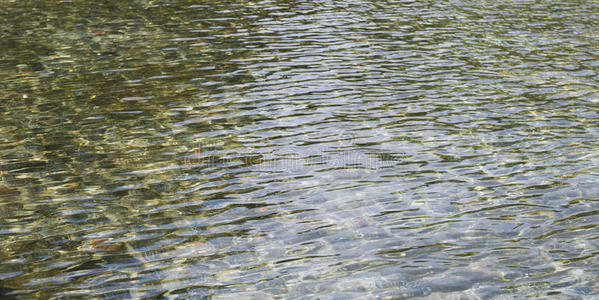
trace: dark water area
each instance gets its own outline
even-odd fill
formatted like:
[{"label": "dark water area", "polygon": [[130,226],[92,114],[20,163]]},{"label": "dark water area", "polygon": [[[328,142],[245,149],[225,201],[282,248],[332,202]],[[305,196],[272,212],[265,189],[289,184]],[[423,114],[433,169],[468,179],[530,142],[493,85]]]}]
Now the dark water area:
[{"label": "dark water area", "polygon": [[466,299],[599,299],[599,33],[599,1],[176,1],[0,1],[0,294],[11,299]]}]

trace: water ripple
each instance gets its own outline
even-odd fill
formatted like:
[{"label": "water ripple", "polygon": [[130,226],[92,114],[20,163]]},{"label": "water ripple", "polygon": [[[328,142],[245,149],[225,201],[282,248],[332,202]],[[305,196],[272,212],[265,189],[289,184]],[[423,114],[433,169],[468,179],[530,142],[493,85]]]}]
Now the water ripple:
[{"label": "water ripple", "polygon": [[598,121],[596,26],[599,7],[596,2],[466,1],[292,1],[179,3],[142,0],[88,5],[65,2],[57,4],[10,2],[2,3],[0,59],[0,212],[1,216],[0,295],[17,298],[298,298],[442,299],[460,296],[477,298],[550,297],[579,299],[599,295],[597,171]]}]

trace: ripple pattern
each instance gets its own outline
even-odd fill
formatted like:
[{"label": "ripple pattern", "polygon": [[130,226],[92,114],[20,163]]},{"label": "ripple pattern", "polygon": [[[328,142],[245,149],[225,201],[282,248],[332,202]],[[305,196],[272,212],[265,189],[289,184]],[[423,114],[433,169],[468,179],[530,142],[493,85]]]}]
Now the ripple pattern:
[{"label": "ripple pattern", "polygon": [[599,128],[598,43],[599,3],[592,1],[304,1],[136,1],[84,4],[0,1],[0,115],[0,294],[18,299],[156,298],[161,299],[416,299],[544,297],[587,299],[599,296],[599,176]]}]

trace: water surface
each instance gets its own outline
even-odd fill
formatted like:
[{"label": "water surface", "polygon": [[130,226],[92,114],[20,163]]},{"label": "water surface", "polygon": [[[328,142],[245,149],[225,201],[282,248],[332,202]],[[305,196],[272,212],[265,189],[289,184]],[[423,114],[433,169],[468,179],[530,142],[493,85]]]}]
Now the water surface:
[{"label": "water surface", "polygon": [[4,0],[0,2],[0,282],[4,296],[19,299],[155,298],[160,299],[449,299],[509,299],[521,297],[580,299],[599,297],[599,139],[599,35],[599,3],[592,1],[151,1],[48,2]]}]

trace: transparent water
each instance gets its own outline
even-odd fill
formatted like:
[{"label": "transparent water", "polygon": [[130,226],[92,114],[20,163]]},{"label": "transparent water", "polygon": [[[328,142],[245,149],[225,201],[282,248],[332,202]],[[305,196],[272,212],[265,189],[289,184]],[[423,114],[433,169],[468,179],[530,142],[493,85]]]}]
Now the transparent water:
[{"label": "transparent water", "polygon": [[599,84],[598,1],[157,1],[54,2],[4,0],[0,4],[0,285],[4,298],[29,299],[149,298],[162,299],[507,299],[531,297],[554,299],[590,299],[599,297]]}]

